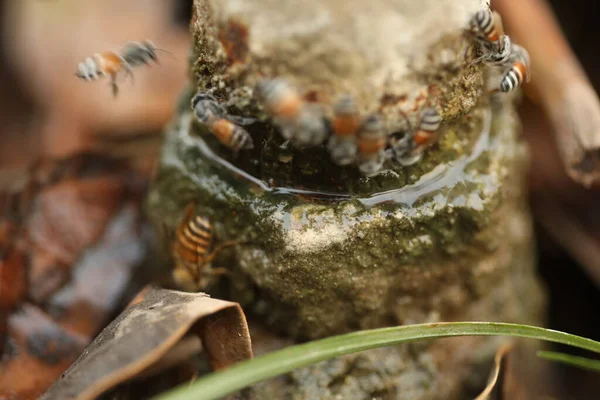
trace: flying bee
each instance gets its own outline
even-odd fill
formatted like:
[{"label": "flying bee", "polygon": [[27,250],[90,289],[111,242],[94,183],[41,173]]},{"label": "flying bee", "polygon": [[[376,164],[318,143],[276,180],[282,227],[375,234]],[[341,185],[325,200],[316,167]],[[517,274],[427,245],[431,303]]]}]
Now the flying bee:
[{"label": "flying bee", "polygon": [[141,42],[127,42],[119,52],[109,51],[95,54],[87,58],[78,65],[76,76],[86,80],[95,80],[108,75],[112,81],[110,82],[114,96],[118,95],[118,86],[116,82],[117,75],[122,71],[133,80],[132,68],[143,64],[149,65],[151,61],[158,63],[157,51],[167,51],[159,49],[149,40]]},{"label": "flying bee", "polygon": [[287,140],[300,147],[307,146],[316,146],[322,143],[327,136],[328,131],[320,111],[316,105],[308,104],[304,101],[296,90],[283,79],[274,79],[259,82],[256,89],[257,95],[264,104],[267,111],[273,118],[274,122],[280,129],[281,135]]},{"label": "flying bee", "polygon": [[223,107],[217,101],[212,94],[200,90],[193,98],[191,103],[195,115],[222,144],[236,152],[240,150],[244,150],[253,148],[253,142],[249,133],[244,129],[232,121],[233,116],[229,116]]},{"label": "flying bee", "polygon": [[529,82],[530,78],[530,59],[527,50],[521,46],[517,45],[513,45],[513,49],[511,57],[513,64],[504,74],[500,84],[500,91],[505,93],[510,92],[520,87],[523,81]]},{"label": "flying bee", "polygon": [[83,62],[79,63],[75,75],[80,78],[84,79],[88,81],[92,80],[96,80],[102,77],[109,76],[113,94],[115,97],[118,93],[118,87],[116,80],[118,73],[122,71],[128,76],[133,77],[130,64],[119,54],[112,51],[105,51],[107,52],[98,53],[86,58]]},{"label": "flying bee", "polygon": [[337,165],[349,165],[355,161],[357,150],[357,139],[356,135],[360,126],[361,119],[359,114],[357,106],[352,96],[343,96],[334,106],[334,118],[332,124],[333,135],[329,138],[328,146],[332,159]]},{"label": "flying bee", "polygon": [[158,64],[157,52],[162,50],[157,48],[154,43],[148,40],[145,40],[141,42],[128,42],[123,48],[120,55],[128,62],[130,66],[149,65],[152,61]]},{"label": "flying bee", "polygon": [[183,219],[177,229],[172,251],[175,262],[175,267],[172,273],[173,278],[176,284],[183,289],[190,291],[202,291],[208,284],[207,278],[211,276],[226,274],[226,268],[209,268],[210,264],[222,249],[240,243],[236,241],[224,242],[210,251],[214,238],[213,228],[208,218],[194,213],[194,203],[187,205]]},{"label": "flying bee", "polygon": [[400,164],[404,166],[412,165],[421,159],[424,149],[433,143],[437,140],[437,132],[441,124],[442,119],[438,112],[433,107],[427,107],[422,113],[418,128],[414,133],[405,134],[401,139],[395,140],[391,140],[390,148],[388,152],[388,156]]},{"label": "flying bee", "polygon": [[361,127],[358,134],[358,148],[357,161],[359,170],[366,176],[370,177],[376,175],[381,169],[385,161],[385,155],[384,148],[386,144],[386,134],[381,116],[373,115],[366,118]]}]

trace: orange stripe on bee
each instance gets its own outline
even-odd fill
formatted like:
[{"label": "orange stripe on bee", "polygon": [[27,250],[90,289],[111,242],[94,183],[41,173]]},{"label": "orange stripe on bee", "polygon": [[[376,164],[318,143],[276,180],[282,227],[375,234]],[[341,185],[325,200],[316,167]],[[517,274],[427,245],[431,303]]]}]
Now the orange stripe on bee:
[{"label": "orange stripe on bee", "polygon": [[418,130],[414,136],[414,140],[415,144],[420,145],[424,145],[428,144],[432,141],[436,134],[422,130]]},{"label": "orange stripe on bee", "polygon": [[358,144],[358,150],[360,154],[367,155],[374,154],[380,151],[385,145],[385,138],[378,138],[380,139],[368,140],[360,140]]},{"label": "orange stripe on bee", "polygon": [[100,69],[106,73],[112,75],[117,73],[122,67],[122,61],[118,54],[114,52],[104,52],[100,54],[99,59]]},{"label": "orange stripe on bee", "polygon": [[189,224],[186,228],[192,236],[198,236],[207,240],[211,238],[212,236],[212,231],[205,229],[201,226],[198,226],[194,224]]},{"label": "orange stripe on bee", "polygon": [[494,29],[489,33],[488,37],[488,40],[491,42],[495,42],[499,40],[500,39],[500,35],[498,33],[496,29]]},{"label": "orange stripe on bee", "polygon": [[217,138],[221,142],[226,145],[230,144],[232,136],[234,129],[234,125],[229,121],[225,119],[218,119],[212,123],[210,127],[212,132]]},{"label": "orange stripe on bee", "polygon": [[180,245],[189,250],[198,253],[204,253],[207,251],[206,246],[201,246],[191,241],[188,237],[182,236],[178,238]]},{"label": "orange stripe on bee", "polygon": [[350,136],[354,134],[358,130],[360,123],[359,119],[355,116],[338,116],[334,119],[333,124],[333,130],[337,136]]},{"label": "orange stripe on bee", "polygon": [[302,106],[303,102],[297,94],[293,93],[289,93],[284,95],[283,95],[281,99],[277,101],[272,104],[272,111],[275,115],[287,118],[291,118],[295,116],[299,113]]},{"label": "orange stripe on bee", "polygon": [[526,79],[527,73],[527,67],[522,63],[518,61],[514,64],[513,69],[520,75],[519,82],[520,83],[522,82],[525,77]]},{"label": "orange stripe on bee", "polygon": [[210,237],[204,237],[196,235],[193,234],[189,229],[188,227],[184,232],[184,237],[198,246],[205,246],[207,247],[210,243]]}]

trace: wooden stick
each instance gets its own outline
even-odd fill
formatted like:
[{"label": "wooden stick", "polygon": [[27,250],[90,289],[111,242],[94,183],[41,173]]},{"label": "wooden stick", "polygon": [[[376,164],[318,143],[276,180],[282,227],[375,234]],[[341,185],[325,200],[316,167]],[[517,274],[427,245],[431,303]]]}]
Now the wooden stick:
[{"label": "wooden stick", "polygon": [[550,8],[545,0],[494,0],[493,5],[503,17],[507,30],[514,41],[524,46],[531,55],[533,74],[533,85],[549,118],[553,125],[554,135],[568,175],[577,182],[588,188],[600,178],[600,102],[583,69],[562,33]]}]

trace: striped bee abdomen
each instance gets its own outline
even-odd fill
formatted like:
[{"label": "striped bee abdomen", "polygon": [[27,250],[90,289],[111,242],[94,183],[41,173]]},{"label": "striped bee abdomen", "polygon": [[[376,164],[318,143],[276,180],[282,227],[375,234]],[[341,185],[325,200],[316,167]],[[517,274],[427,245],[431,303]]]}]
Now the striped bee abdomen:
[{"label": "striped bee abdomen", "polygon": [[193,205],[186,210],[186,216],[177,229],[176,238],[174,249],[174,255],[178,262],[184,265],[196,273],[198,273],[206,256],[212,244],[213,234],[212,226],[207,218],[202,216],[193,216]]},{"label": "striped bee abdomen", "polygon": [[527,70],[525,65],[518,60],[504,75],[501,82],[500,86],[500,90],[505,93],[513,91],[521,85],[526,75]]}]

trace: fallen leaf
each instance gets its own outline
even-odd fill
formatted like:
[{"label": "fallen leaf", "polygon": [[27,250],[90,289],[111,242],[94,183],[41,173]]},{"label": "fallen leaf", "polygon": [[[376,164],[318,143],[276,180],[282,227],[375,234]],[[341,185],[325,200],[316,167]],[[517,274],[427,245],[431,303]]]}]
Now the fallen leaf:
[{"label": "fallen leaf", "polygon": [[23,300],[27,293],[26,264],[25,254],[20,249],[13,247],[4,255],[0,255],[0,312],[7,312],[11,310]]},{"label": "fallen leaf", "polygon": [[494,364],[489,376],[487,385],[484,389],[474,400],[488,400],[494,398],[490,396],[492,396],[495,389],[501,391],[502,391],[502,379],[500,379],[504,363],[505,356],[512,350],[513,346],[512,344],[505,344],[498,349],[495,356],[494,360]]},{"label": "fallen leaf", "polygon": [[82,337],[59,326],[46,314],[38,308],[29,304],[25,304],[16,312],[11,315],[8,320],[8,344],[5,350],[9,357],[12,353],[16,355],[10,362],[2,364],[2,373],[0,373],[0,398],[5,395],[10,399],[17,399],[21,400],[36,399],[76,358],[84,348],[87,341]]},{"label": "fallen leaf", "polygon": [[123,183],[115,175],[93,179],[75,180],[66,180],[43,190],[38,197],[32,215],[28,218],[27,227],[32,256],[30,274],[31,291],[30,296],[39,302],[43,301],[69,278],[70,268],[80,256],[82,250],[96,242],[99,238],[113,213],[117,210],[124,191]]},{"label": "fallen leaf", "polygon": [[140,211],[132,203],[123,207],[109,223],[103,236],[93,247],[87,249],[84,255],[74,268],[73,276],[71,282],[48,300],[48,307],[53,310],[52,314],[56,321],[63,326],[91,339],[105,323],[107,316],[115,310],[133,274],[142,261],[146,251],[146,244],[140,238]]},{"label": "fallen leaf", "polygon": [[94,399],[116,385],[134,377],[157,362],[172,348],[177,344],[188,331],[198,334],[214,369],[222,369],[240,361],[252,358],[251,342],[245,317],[239,304],[211,298],[202,293],[189,293],[150,287],[135,299],[128,308],[107,327],[100,334],[88,347],[80,357],[40,399],[76,399],[80,400]]},{"label": "fallen leaf", "polygon": [[[33,166],[25,177],[11,182],[10,189],[0,193],[0,203],[4,212],[0,217],[0,368],[0,394],[10,395],[11,400],[23,400],[40,396],[81,353],[114,314],[128,290],[139,288],[131,285],[133,275],[141,265],[149,245],[148,224],[142,219],[142,199],[147,178],[122,159],[91,153],[85,153],[63,159],[42,159]],[[75,340],[77,346],[64,347]],[[45,344],[50,350],[42,351]]]}]

